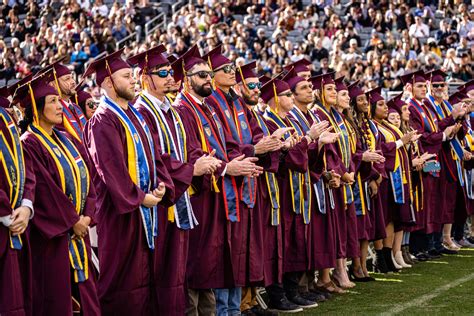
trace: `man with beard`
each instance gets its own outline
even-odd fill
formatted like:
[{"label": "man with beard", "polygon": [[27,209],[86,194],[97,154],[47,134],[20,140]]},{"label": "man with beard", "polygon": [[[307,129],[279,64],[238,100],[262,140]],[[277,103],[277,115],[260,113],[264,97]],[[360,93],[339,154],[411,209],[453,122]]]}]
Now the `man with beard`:
[{"label": "man with beard", "polygon": [[[235,74],[235,67],[230,60],[221,54],[221,49],[219,45],[202,58],[208,62],[211,69],[215,74],[213,93],[205,99],[215,110],[221,121],[225,130],[239,146],[243,152],[247,152],[246,156],[254,156],[259,157],[258,164],[266,169],[271,165],[273,159],[279,159],[274,155],[266,154],[280,149],[280,140],[275,137],[264,135],[256,120],[245,105],[242,99],[234,92],[233,87],[236,83]],[[232,250],[239,259],[235,266],[235,288],[223,289],[216,289],[217,313],[233,313],[240,310],[240,302],[237,298],[241,297],[241,291],[240,287],[263,280],[263,275],[261,269],[261,257],[249,255],[258,251],[257,244],[247,238],[252,236],[251,229],[261,229],[255,227],[253,213],[257,194],[257,179],[253,177],[245,177],[239,189],[241,193],[240,208],[240,221],[233,226],[231,245]],[[234,305],[237,301],[238,305]]]},{"label": "man with beard", "polygon": [[157,204],[163,200],[166,205],[171,205],[174,198],[174,186],[158,151],[158,146],[154,144],[151,132],[142,116],[129,104],[135,97],[132,70],[126,62],[120,58],[123,49],[93,62],[85,72],[84,78],[95,72],[97,83],[105,93],[96,112],[86,125],[84,136],[84,142],[97,171],[94,175],[94,183],[97,193],[97,229],[99,244],[100,275],[98,293],[103,314],[126,315],[149,315],[155,312],[155,299],[152,294],[154,290],[153,252],[157,233]]},{"label": "man with beard", "polygon": [[156,246],[158,250],[154,252],[155,292],[157,303],[157,313],[161,315],[183,315],[185,311],[186,300],[184,287],[188,246],[189,230],[194,228],[198,223],[194,215],[190,199],[190,186],[193,178],[212,173],[220,166],[220,161],[209,155],[200,155],[202,149],[188,140],[181,117],[166,96],[174,82],[172,77],[173,71],[168,61],[162,54],[166,49],[162,44],[144,52],[131,57],[127,60],[130,64],[139,66],[142,90],[134,106],[143,117],[150,129],[155,144],[160,144],[163,160],[172,179],[175,189],[174,205],[168,208],[159,207],[158,214],[158,234]]},{"label": "man with beard", "polygon": [[[240,253],[235,253],[231,247],[234,233],[241,216],[240,190],[238,189],[242,182],[242,177],[258,176],[262,172],[262,168],[255,165],[257,159],[253,157],[245,157],[245,153],[250,156],[249,152],[253,153],[253,148],[240,148],[224,128],[224,124],[214,110],[204,99],[212,93],[211,86],[211,79],[214,75],[205,61],[201,58],[197,46],[194,46],[172,64],[175,80],[183,80],[184,88],[178,96],[175,104],[178,108],[191,141],[195,141],[205,154],[215,150],[216,157],[222,161],[222,165],[213,174],[204,176],[198,181],[193,182],[196,193],[191,198],[192,206],[200,225],[190,232],[190,249],[196,250],[189,253],[187,270],[188,292],[188,315],[211,315],[216,313],[216,302],[212,289],[231,288],[235,287],[236,274],[235,269],[242,263],[238,261]],[[240,306],[240,296],[237,301]]]},{"label": "man with beard", "polygon": [[75,89],[76,83],[72,74],[68,67],[62,64],[58,61],[40,71],[37,76],[39,76],[49,71],[53,72],[52,80],[50,84],[55,86],[59,92],[60,102],[63,107],[63,124],[56,127],[59,129],[65,131],[71,136],[72,136],[74,141],[82,142],[83,138],[83,131],[87,120],[79,106],[72,101],[76,93]]},{"label": "man with beard", "polygon": [[[458,248],[454,244],[451,238],[451,230],[453,221],[464,223],[467,217],[464,170],[463,171],[464,150],[461,141],[464,137],[463,130],[459,133],[448,142],[444,142],[439,153],[441,168],[439,180],[439,195],[446,197],[456,197],[453,199],[443,199],[443,207],[438,206],[435,210],[437,212],[433,217],[436,225],[431,247],[438,252],[448,254],[455,254]],[[461,109],[462,113],[458,113],[447,100],[448,94],[447,95],[448,86],[445,80],[446,74],[440,70],[435,70],[426,74],[429,81],[431,94],[428,94],[424,101],[426,106],[432,110],[440,121],[446,118],[450,118],[452,124],[458,119],[463,120],[466,109]]]},{"label": "man with beard", "polygon": [[[249,252],[249,263],[250,271],[255,271],[263,276],[263,281],[249,285],[271,286],[282,282],[282,241],[281,236],[279,190],[276,174],[278,168],[280,151],[276,151],[270,154],[276,157],[266,169],[264,175],[257,180],[257,191],[255,207],[252,212],[252,224],[248,243],[254,250]],[[255,72],[256,64],[255,61],[237,68],[235,92],[241,95],[250,113],[257,122],[265,136],[271,136],[264,117],[258,111],[257,106],[259,101],[261,84]],[[242,293],[241,310],[243,314],[247,313],[260,315],[269,314],[271,312],[262,310],[257,303],[256,287],[244,287]],[[284,296],[278,300],[277,310],[298,312],[303,310],[298,306],[293,304]],[[288,128],[279,130],[272,134],[279,140],[284,132],[290,130]]]},{"label": "man with beard", "polygon": [[[401,81],[405,84],[405,89],[411,94],[411,98],[408,100],[410,113],[410,126],[421,134],[420,141],[424,151],[433,154],[439,154],[443,143],[453,138],[460,128],[461,124],[455,124],[453,117],[459,116],[459,110],[453,111],[452,116],[439,120],[434,110],[428,107],[424,102],[427,94],[426,79],[425,74],[421,71],[417,71],[400,77]],[[425,261],[430,259],[439,258],[438,252],[434,251],[428,252],[429,242],[435,229],[433,222],[436,208],[443,204],[438,193],[439,181],[441,168],[438,158],[428,163],[429,167],[425,167],[423,174],[423,187],[425,193],[423,199],[424,210],[417,212],[417,230],[411,234],[410,249],[420,261]]]}]

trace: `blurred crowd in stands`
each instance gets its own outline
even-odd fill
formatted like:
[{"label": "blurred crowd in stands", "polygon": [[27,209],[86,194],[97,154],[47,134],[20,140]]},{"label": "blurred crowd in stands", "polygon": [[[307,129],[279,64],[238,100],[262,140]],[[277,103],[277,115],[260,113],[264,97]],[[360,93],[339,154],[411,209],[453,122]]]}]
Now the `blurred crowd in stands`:
[{"label": "blurred crowd in stands", "polygon": [[[80,78],[89,60],[125,46],[125,55],[129,56],[161,43],[166,45],[168,54],[180,55],[197,42],[203,53],[219,44],[223,45],[223,52],[238,65],[257,59],[260,73],[274,75],[282,71],[282,66],[305,57],[312,61],[314,74],[337,71],[336,77],[343,75],[350,81],[360,79],[369,89],[381,85],[388,90],[401,90],[400,74],[418,69],[428,70],[440,68],[449,75],[448,81],[455,83],[473,79],[474,8],[470,1],[422,0],[415,1],[387,0],[374,1],[308,0],[287,1],[281,0],[219,0],[175,1],[171,2],[142,0],[111,1],[67,0],[22,1],[4,0],[0,7],[0,80],[2,85],[9,84],[62,58]],[[150,28],[144,26],[160,14],[164,17],[160,27]],[[170,8],[173,4],[176,8],[174,15]]]}]

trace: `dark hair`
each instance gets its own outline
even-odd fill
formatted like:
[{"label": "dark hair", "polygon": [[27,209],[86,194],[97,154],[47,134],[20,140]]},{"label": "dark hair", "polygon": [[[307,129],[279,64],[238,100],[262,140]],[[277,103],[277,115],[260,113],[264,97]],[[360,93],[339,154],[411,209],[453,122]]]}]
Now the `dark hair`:
[{"label": "dark hair", "polygon": [[[26,107],[23,118],[19,123],[21,134],[25,133],[30,125],[33,123],[33,111],[32,106],[28,106],[30,107]],[[45,104],[45,98],[47,97],[42,97],[38,99],[36,99],[36,102],[37,112],[40,113],[44,110]]]}]

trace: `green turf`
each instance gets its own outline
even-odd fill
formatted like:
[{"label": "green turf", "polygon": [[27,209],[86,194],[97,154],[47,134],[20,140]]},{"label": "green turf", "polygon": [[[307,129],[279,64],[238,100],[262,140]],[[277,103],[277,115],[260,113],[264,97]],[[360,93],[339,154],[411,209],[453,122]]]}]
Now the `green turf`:
[{"label": "green turf", "polygon": [[[416,264],[413,268],[405,269],[400,273],[394,274],[372,274],[377,280],[376,282],[360,283],[346,294],[339,295],[326,302],[322,303],[316,308],[305,311],[298,315],[377,315],[388,312],[397,307],[415,300],[421,296],[433,293],[433,291],[454,281],[470,275],[474,273],[474,249],[460,251],[459,255],[445,256],[437,260]],[[419,304],[404,310],[398,315],[474,315],[474,279],[470,280],[441,293],[423,304]]]}]

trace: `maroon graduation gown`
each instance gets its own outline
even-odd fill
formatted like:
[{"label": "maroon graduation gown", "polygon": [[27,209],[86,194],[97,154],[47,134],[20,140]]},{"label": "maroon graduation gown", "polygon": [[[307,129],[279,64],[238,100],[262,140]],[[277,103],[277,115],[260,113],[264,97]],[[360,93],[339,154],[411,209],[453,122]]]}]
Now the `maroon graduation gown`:
[{"label": "maroon graduation gown", "polygon": [[[217,193],[212,190],[210,174],[192,180],[196,193],[190,198],[197,219],[200,224],[189,233],[189,247],[187,271],[186,272],[188,289],[230,288],[243,285],[236,282],[238,278],[239,258],[238,251],[231,251],[231,226],[236,224],[227,220],[225,212],[223,192]],[[194,115],[194,111],[183,105],[184,102],[179,95],[174,102],[181,114],[187,133],[190,137],[190,141],[194,140],[194,147],[201,147],[201,142],[198,125]],[[229,134],[225,133],[228,158],[230,160],[241,155],[238,144],[233,141]],[[227,163],[223,162],[221,166],[214,174],[217,184],[221,185],[220,177]],[[213,121],[211,115],[206,108],[202,107],[212,123]]]},{"label": "maroon graduation gown", "polygon": [[[124,128],[115,113],[101,105],[86,125],[84,136],[84,141],[97,171],[94,176],[94,183],[97,193],[97,225],[100,271],[98,286],[98,292],[101,304],[102,314],[127,315],[148,315],[154,310],[153,293],[154,276],[153,269],[153,259],[154,253],[148,247],[139,208],[146,194],[131,180],[126,163],[127,159],[126,136]],[[166,192],[162,203],[170,202],[174,197],[174,186],[158,151],[155,145],[155,154],[156,170],[151,170],[151,177],[155,177],[155,171],[159,182],[165,182]],[[128,108],[125,112],[139,132],[141,139],[146,141],[145,131]],[[147,158],[151,160],[151,154],[145,145]]]},{"label": "maroon graduation gown", "polygon": [[[240,208],[241,206],[241,221],[232,225],[232,248],[236,250],[236,253],[239,257],[238,277],[236,283],[244,285],[255,284],[263,280],[263,263],[261,253],[263,246],[263,240],[259,237],[263,234],[261,225],[255,225],[260,222],[256,218],[255,210],[248,207],[241,197]],[[241,122],[242,118],[238,118],[242,128],[246,127],[250,130],[252,137],[252,144],[246,144],[239,139],[232,138],[239,145],[240,151],[248,156],[254,156],[254,150],[253,145],[262,139],[263,133],[256,119],[251,113],[242,98],[236,95],[232,90],[230,94],[239,100],[245,112],[246,121]],[[232,134],[230,129],[226,129],[226,121],[235,120],[233,111],[230,110],[227,117],[221,104],[217,104],[216,99],[210,98],[206,98],[206,102],[214,108],[224,127],[231,136]],[[271,156],[278,160],[275,155],[268,154],[259,156],[258,164],[266,168],[271,164]],[[232,110],[234,109],[234,105],[231,100],[226,98],[227,107]],[[220,91],[225,97],[225,92]]]},{"label": "maroon graduation gown", "polygon": [[[34,208],[35,212],[29,232],[32,261],[33,303],[32,307],[34,315],[67,315],[72,313],[72,288],[77,286],[80,294],[81,312],[85,315],[100,315],[100,308],[97,293],[95,275],[92,267],[90,241],[88,236],[84,237],[89,261],[89,277],[85,282],[73,283],[72,270],[69,257],[68,242],[68,234],[72,232],[72,228],[79,218],[74,206],[63,192],[60,183],[60,177],[53,159],[48,151],[34,134],[27,132],[21,137],[24,148],[28,153],[26,163],[31,165],[35,173],[36,183]],[[91,223],[94,222],[95,215],[96,197],[94,187],[91,182],[88,196],[82,214],[91,218]],[[78,147],[79,152],[88,166],[90,166],[84,147]]]},{"label": "maroon graduation gown", "polygon": [[[310,225],[304,223],[303,214],[296,214],[293,208],[292,200],[288,195],[293,193],[290,183],[290,178],[289,171],[304,173],[308,171],[308,143],[306,137],[285,153],[282,154],[277,175],[280,193],[280,215],[282,228],[283,248],[283,273],[294,272],[300,272],[309,270],[310,266],[310,253],[311,249],[310,230]],[[274,123],[268,120],[269,133],[273,133],[279,127]],[[287,126],[291,126],[288,117],[283,119]],[[295,120],[294,124],[298,124]]]},{"label": "maroon graduation gown", "polygon": [[[344,202],[343,187],[341,183],[341,187],[333,190],[333,193],[335,209],[336,245],[336,258],[346,258],[349,254],[353,257],[357,256],[359,245],[358,247],[357,221],[355,213],[355,209],[352,204],[348,205]],[[348,170],[344,165],[341,159],[339,159],[339,166],[336,172],[342,176],[346,172],[351,173],[353,168],[352,163]],[[323,122],[325,120],[331,122],[325,111],[319,109],[315,110]],[[334,148],[335,148],[338,156],[342,158],[342,154],[340,151],[339,145],[335,144]]]},{"label": "maroon graduation gown", "polygon": [[[308,250],[310,260],[310,270],[318,270],[328,268],[332,268],[336,266],[336,252],[335,221],[334,210],[330,208],[329,189],[325,184],[324,186],[326,213],[322,213],[321,208],[318,204],[314,188],[314,184],[321,179],[323,172],[338,168],[340,161],[333,144],[328,144],[323,147],[321,151],[318,150],[318,142],[310,144],[308,151],[309,166],[312,188],[311,218],[311,222],[309,226],[310,234],[310,250]],[[308,112],[301,111],[310,126],[314,123],[312,115]],[[325,155],[326,161],[323,160]]]},{"label": "maroon graduation gown", "polygon": [[[0,315],[31,315],[32,286],[31,281],[31,262],[28,235],[27,231],[21,236],[23,245],[21,250],[15,250],[10,247],[10,238],[9,229],[1,223],[0,225]],[[3,168],[0,168],[0,217],[11,215],[13,211],[9,196],[9,186],[6,175]],[[31,164],[25,164],[26,174],[23,198],[34,202],[35,178]],[[13,146],[13,141],[9,136],[8,127],[0,120],[0,130],[6,139],[9,146]],[[28,152],[24,151],[25,160],[30,160],[28,156]]]},{"label": "maroon graduation gown", "polygon": [[[249,270],[250,282],[254,282],[260,275],[263,275],[263,285],[268,286],[274,284],[278,284],[282,282],[283,253],[282,244],[282,236],[281,225],[272,226],[272,205],[270,193],[267,184],[265,176],[263,175],[257,179],[257,189],[256,202],[255,206],[251,212],[249,246]],[[279,163],[280,151],[267,154],[271,156],[270,158],[271,164],[266,166],[265,171],[277,174]],[[260,116],[267,126],[268,123],[263,116]],[[255,112],[250,112],[254,115],[261,115]]]},{"label": "maroon graduation gown", "polygon": [[[457,197],[439,200],[443,204],[438,204],[436,208],[434,208],[433,220],[433,224],[437,226],[440,231],[441,225],[454,222],[455,213],[459,214],[462,218],[466,218],[466,199],[464,187],[461,187],[458,177],[456,162],[453,158],[452,147],[451,149],[450,140],[442,143],[441,149],[438,154],[441,168],[438,184],[438,196],[448,197]],[[443,132],[446,127],[456,124],[448,109],[442,103],[441,106],[445,119],[437,113],[428,99],[424,99],[424,104],[427,108],[431,108],[436,115],[439,123],[439,130]],[[463,139],[465,135],[464,130],[461,128],[458,134],[459,139]]]},{"label": "maroon graduation gown", "polygon": [[[158,210],[158,235],[156,238],[156,249],[154,252],[154,259],[155,295],[157,303],[157,308],[156,313],[160,315],[184,315],[186,306],[185,285],[186,266],[188,254],[189,231],[178,228],[175,223],[168,221],[167,207],[160,206]],[[167,154],[162,155],[163,161],[172,179],[175,190],[175,198],[173,202],[176,202],[189,187],[192,181],[194,168],[193,164],[201,155],[201,148],[191,147],[196,142],[190,142],[187,134],[187,146],[188,162],[182,162],[171,157]],[[149,127],[156,147],[160,144],[160,134],[162,133],[154,117],[155,114],[150,111],[140,102],[136,102],[134,105],[143,117]],[[176,144],[178,140],[177,133],[170,110],[164,115],[170,128],[170,132],[173,137]]]},{"label": "maroon graduation gown", "polygon": [[[418,220],[417,225],[418,230],[423,230],[427,233],[431,233],[434,231],[433,220],[435,209],[441,204],[442,197],[438,195],[439,189],[439,177],[435,177],[428,173],[423,172],[422,176],[423,186],[423,206],[424,204],[423,210],[419,211],[417,215]],[[421,135],[419,140],[424,151],[429,153],[438,154],[441,148],[443,140],[443,132],[438,129],[435,131],[430,131],[429,126],[425,126],[425,123],[421,113],[411,104],[409,105],[410,117],[410,125],[413,129],[418,131]],[[424,104],[420,104],[425,116],[429,116],[433,120],[437,118],[432,116],[435,114],[430,110],[428,110]],[[441,122],[437,122],[439,127]]]}]

